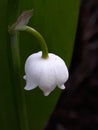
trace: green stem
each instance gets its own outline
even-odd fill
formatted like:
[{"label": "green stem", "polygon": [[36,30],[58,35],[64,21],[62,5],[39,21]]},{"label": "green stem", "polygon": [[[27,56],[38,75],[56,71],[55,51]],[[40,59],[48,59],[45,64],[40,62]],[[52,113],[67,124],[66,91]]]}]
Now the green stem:
[{"label": "green stem", "polygon": [[28,126],[28,122],[26,108],[25,99],[22,84],[21,70],[20,61],[19,46],[19,38],[17,30],[15,33],[11,34],[11,46],[12,60],[13,78],[12,76],[13,80],[12,79],[13,83],[13,84],[15,96],[17,104],[18,110],[17,108],[18,112],[18,116],[19,118],[20,128],[22,130],[29,130]]},{"label": "green stem", "polygon": [[46,43],[44,39],[40,33],[34,29],[30,27],[25,25],[26,26],[22,26],[24,27],[19,29],[14,30],[14,29],[9,31],[11,36],[11,48],[12,54],[13,70],[13,81],[14,85],[13,85],[15,88],[15,93],[17,93],[16,101],[18,104],[17,103],[18,109],[18,111],[21,130],[28,130],[28,125],[26,109],[25,100],[23,99],[25,99],[22,86],[23,86],[22,83],[21,76],[20,57],[19,50],[19,46],[18,31],[25,31],[30,33],[37,38],[40,44],[42,51],[42,58],[46,59],[47,57],[48,59],[48,49]]},{"label": "green stem", "polygon": [[21,31],[25,31],[30,33],[34,35],[32,36],[35,36],[38,40],[41,46],[42,52],[42,58],[46,59],[47,57],[48,59],[48,49],[45,41],[41,34],[36,30],[35,29],[28,26],[24,26],[23,30]]}]

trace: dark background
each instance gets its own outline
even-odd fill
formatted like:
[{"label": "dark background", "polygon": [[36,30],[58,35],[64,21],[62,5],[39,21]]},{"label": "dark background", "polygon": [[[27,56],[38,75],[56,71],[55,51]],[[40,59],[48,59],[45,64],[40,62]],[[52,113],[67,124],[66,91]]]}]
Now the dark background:
[{"label": "dark background", "polygon": [[65,85],[66,85],[66,90],[62,92],[62,93],[49,121],[45,129],[46,130],[98,130],[98,0],[82,0],[80,9],[78,25],[76,36],[72,60],[70,68],[70,77],[68,81]]}]

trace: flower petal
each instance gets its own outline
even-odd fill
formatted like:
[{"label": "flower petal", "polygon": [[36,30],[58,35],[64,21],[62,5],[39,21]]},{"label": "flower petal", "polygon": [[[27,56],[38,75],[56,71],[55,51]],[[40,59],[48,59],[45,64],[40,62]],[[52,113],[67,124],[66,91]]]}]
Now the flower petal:
[{"label": "flower petal", "polygon": [[60,86],[57,87],[61,89],[62,89],[62,90],[66,88],[64,85],[64,84]]},{"label": "flower petal", "polygon": [[26,75],[25,76],[24,74],[23,79],[26,80]]},{"label": "flower petal", "polygon": [[44,96],[48,96],[50,93],[51,92],[44,92]]},{"label": "flower petal", "polygon": [[24,88],[26,90],[31,90],[37,87],[37,86],[34,85],[33,87],[33,85],[31,86],[26,85]]},{"label": "flower petal", "polygon": [[25,74],[23,77],[26,81],[26,86],[23,88],[26,90],[31,90],[37,87],[37,85],[36,85],[31,81],[33,80],[30,80]]}]

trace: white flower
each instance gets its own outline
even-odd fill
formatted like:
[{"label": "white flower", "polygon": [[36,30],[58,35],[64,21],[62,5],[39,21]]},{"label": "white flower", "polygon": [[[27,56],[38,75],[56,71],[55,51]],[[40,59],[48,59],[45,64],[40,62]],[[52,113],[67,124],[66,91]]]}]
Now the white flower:
[{"label": "white flower", "polygon": [[25,74],[24,78],[26,81],[26,85],[24,89],[27,90],[31,90],[37,87],[38,85],[39,87],[42,91],[43,91],[45,96],[48,96],[56,87],[57,86],[61,89],[65,89],[64,83],[67,81],[69,74],[68,75],[68,70],[63,60],[58,56],[54,54],[50,53],[48,55],[50,56],[46,59],[44,59],[40,56],[42,56],[42,52],[40,52],[30,55],[26,61],[25,66],[25,70],[26,76]]}]

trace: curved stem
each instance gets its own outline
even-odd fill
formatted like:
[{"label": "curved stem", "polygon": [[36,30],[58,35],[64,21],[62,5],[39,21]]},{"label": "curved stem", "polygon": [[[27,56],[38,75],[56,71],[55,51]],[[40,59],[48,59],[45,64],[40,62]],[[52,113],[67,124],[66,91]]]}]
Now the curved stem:
[{"label": "curved stem", "polygon": [[25,31],[30,33],[34,35],[32,36],[35,36],[38,40],[40,43],[42,51],[42,58],[46,59],[47,57],[48,59],[48,48],[44,39],[40,33],[36,30],[35,29],[28,26],[24,26],[23,30],[21,31]]}]

